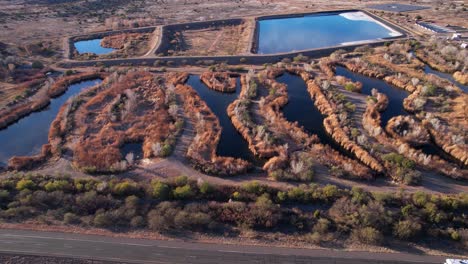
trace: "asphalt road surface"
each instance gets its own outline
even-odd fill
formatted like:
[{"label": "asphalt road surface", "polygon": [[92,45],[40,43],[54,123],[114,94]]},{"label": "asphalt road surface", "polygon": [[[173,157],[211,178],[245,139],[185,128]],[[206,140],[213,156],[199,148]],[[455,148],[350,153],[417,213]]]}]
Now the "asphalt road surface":
[{"label": "asphalt road surface", "polygon": [[289,248],[253,246],[229,245],[202,243],[196,243],[180,241],[167,241],[140,239],[118,238],[92,235],[14,230],[0,229],[0,253],[24,255],[56,256],[74,258],[112,261],[130,263],[201,263],[205,264],[214,263],[218,264],[243,263],[294,263],[333,264],[402,263],[414,263],[441,264],[445,262],[445,257],[399,253],[395,254],[387,253],[350,252],[330,250],[295,249]]}]

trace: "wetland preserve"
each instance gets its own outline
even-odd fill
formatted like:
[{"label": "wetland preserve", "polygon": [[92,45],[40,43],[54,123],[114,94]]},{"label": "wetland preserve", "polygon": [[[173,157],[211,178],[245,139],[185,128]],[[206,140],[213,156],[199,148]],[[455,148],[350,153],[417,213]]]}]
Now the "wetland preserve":
[{"label": "wetland preserve", "polygon": [[402,1],[383,5],[377,0],[274,0],[222,0],[128,1],[50,0],[36,1],[0,0],[0,53],[0,263],[84,263],[102,261],[185,263],[247,263],[344,262],[360,263],[389,262],[438,264],[449,258],[466,258],[468,247],[468,64],[466,4],[461,1]]}]

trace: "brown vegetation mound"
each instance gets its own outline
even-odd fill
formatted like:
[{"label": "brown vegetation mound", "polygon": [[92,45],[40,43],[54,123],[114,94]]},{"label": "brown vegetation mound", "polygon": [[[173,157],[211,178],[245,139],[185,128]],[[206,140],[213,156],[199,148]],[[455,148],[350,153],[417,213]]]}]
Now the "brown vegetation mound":
[{"label": "brown vegetation mound", "polygon": [[89,172],[96,172],[123,171],[133,162],[133,158],[123,157],[120,149],[125,143],[136,142],[142,142],[143,156],[147,158],[161,155],[162,150],[169,151],[175,140],[174,135],[176,135],[177,107],[173,89],[163,87],[161,81],[149,72],[132,72],[118,78],[118,82],[113,83],[107,90],[99,93],[77,110],[74,116],[76,125],[74,133],[78,135],[77,142],[74,151],[74,165]]},{"label": "brown vegetation mound", "polygon": [[232,78],[229,73],[225,72],[204,72],[200,77],[201,81],[209,88],[217,91],[224,92],[235,92],[236,88],[236,78]]}]

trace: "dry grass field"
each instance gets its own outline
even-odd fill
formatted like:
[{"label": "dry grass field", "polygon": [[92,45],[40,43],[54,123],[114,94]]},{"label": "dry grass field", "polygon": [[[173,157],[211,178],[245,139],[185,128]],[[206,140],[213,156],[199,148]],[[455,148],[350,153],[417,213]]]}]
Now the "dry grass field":
[{"label": "dry grass field", "polygon": [[254,29],[254,24],[253,20],[249,20],[239,25],[201,29],[199,30],[187,30],[176,33],[173,39],[171,50],[168,55],[185,56],[189,55],[194,56],[231,55],[248,53],[248,50],[251,33]]}]

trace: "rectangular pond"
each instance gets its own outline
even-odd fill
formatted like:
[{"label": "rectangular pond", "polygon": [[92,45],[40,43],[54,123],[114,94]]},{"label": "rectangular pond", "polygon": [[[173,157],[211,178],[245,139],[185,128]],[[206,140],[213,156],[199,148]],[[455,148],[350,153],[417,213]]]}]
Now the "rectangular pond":
[{"label": "rectangular pond", "polygon": [[257,54],[270,54],[300,51],[333,46],[346,45],[361,43],[395,37],[402,36],[402,33],[378,21],[361,11],[352,11],[348,12],[336,12],[312,14],[298,17],[264,19],[258,20],[258,43]]},{"label": "rectangular pond", "polygon": [[92,39],[90,40],[84,40],[75,42],[74,45],[79,54],[88,53],[92,53],[97,55],[101,55],[110,53],[116,49],[102,47],[101,44],[102,39]]}]

